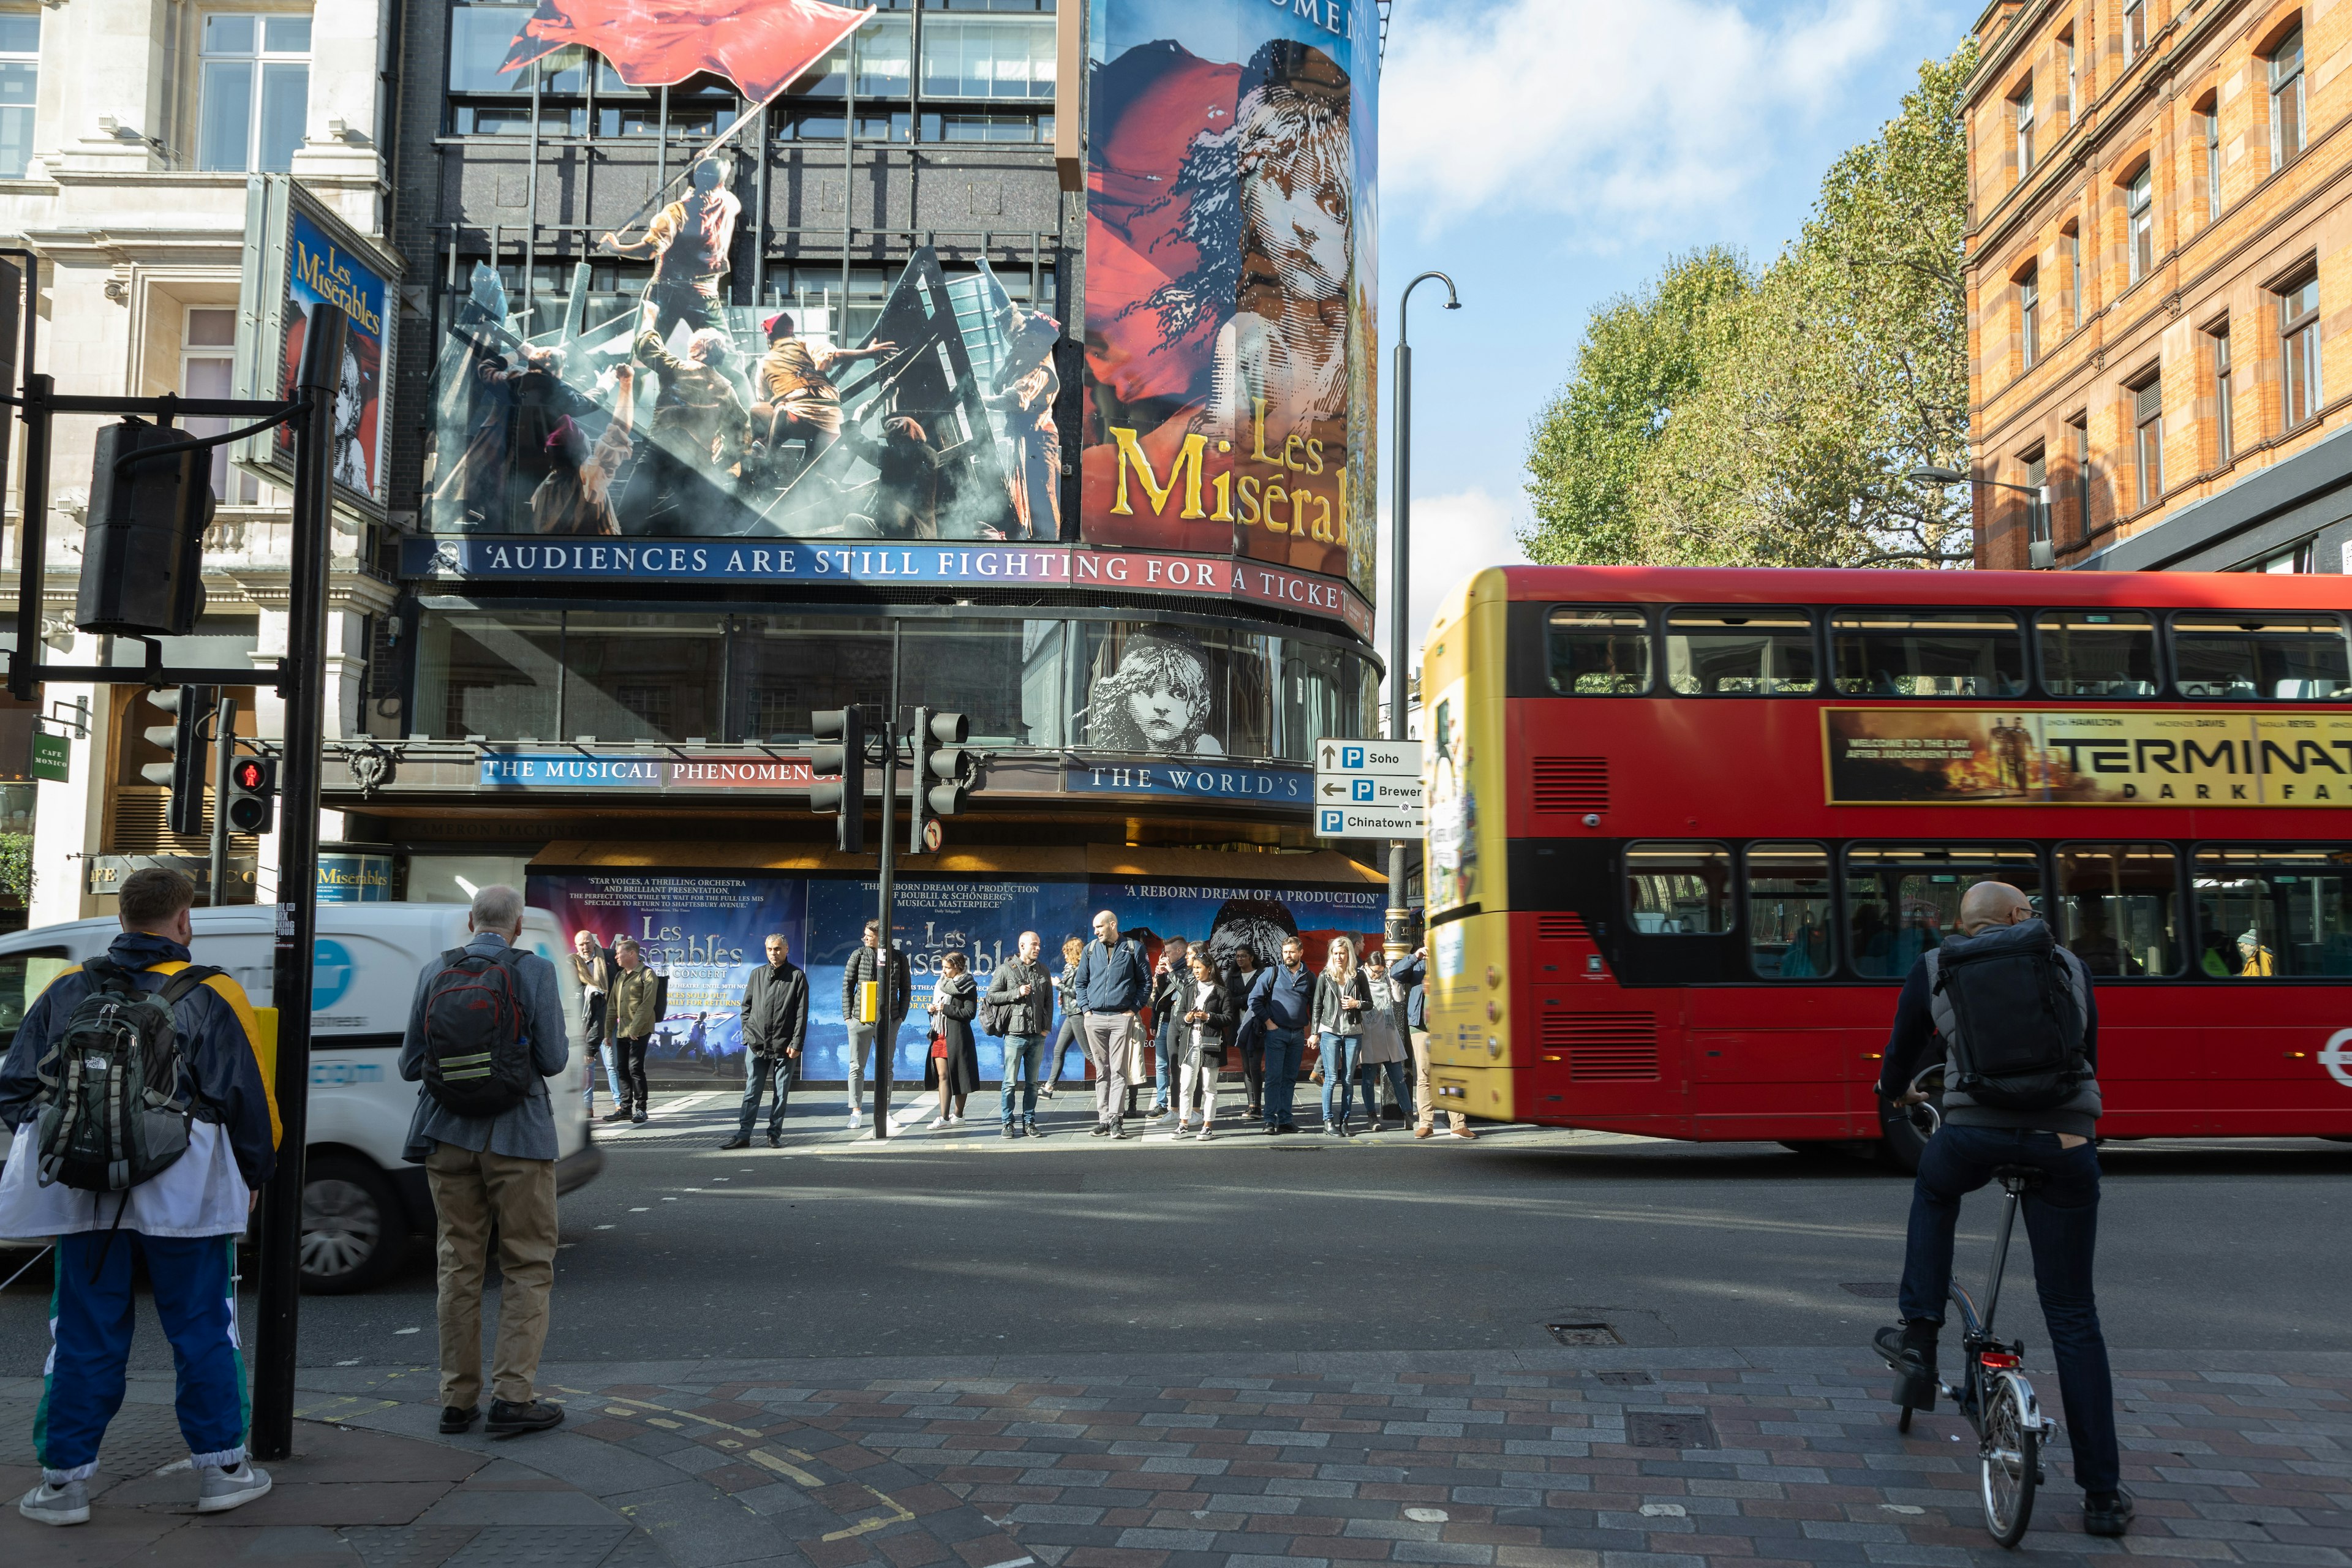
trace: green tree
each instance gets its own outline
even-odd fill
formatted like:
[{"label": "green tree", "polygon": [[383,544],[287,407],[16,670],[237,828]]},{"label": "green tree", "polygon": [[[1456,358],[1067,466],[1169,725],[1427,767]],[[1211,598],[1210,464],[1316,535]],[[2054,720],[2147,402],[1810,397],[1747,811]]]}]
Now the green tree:
[{"label": "green tree", "polygon": [[1722,356],[1740,302],[1755,283],[1743,256],[1717,246],[1671,258],[1656,281],[1641,294],[1618,296],[1596,310],[1579,351],[1576,373],[1538,417],[1532,427],[1527,488],[1538,521],[1525,544],[1538,561],[1626,563],[1643,560],[1633,501],[1643,462],[1677,407],[1698,390],[1707,365]]},{"label": "green tree", "polygon": [[[1972,555],[1968,500],[1962,489],[1914,486],[1905,476],[1920,464],[1965,464],[1967,448],[1966,297],[1963,272],[1967,163],[1958,106],[1976,58],[1972,42],[1945,61],[1930,61],[1880,137],[1847,152],[1830,171],[1800,237],[1748,289],[1713,302],[1691,342],[1700,354],[1690,380],[1628,462],[1622,449],[1579,440],[1575,382],[1538,425],[1529,468],[1539,523],[1525,542],[1538,560],[1760,565],[1926,566],[1964,564]],[[1558,507],[1552,498],[1606,498],[1607,520]],[[1594,317],[1614,323],[1617,301]],[[1589,331],[1587,352],[1607,337]]]},{"label": "green tree", "polygon": [[36,878],[32,863],[34,838],[29,834],[0,833],[0,892],[29,900]]}]

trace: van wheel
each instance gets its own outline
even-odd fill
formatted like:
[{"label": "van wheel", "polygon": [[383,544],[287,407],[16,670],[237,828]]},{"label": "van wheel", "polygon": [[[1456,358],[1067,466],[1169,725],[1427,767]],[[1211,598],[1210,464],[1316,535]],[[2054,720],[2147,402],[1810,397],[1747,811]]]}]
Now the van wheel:
[{"label": "van wheel", "polygon": [[1927,1134],[1905,1110],[1882,1098],[1878,1103],[1883,1138],[1879,1149],[1879,1157],[1884,1163],[1906,1175],[1916,1174],[1927,1142]]},{"label": "van wheel", "polygon": [[305,1176],[300,1247],[302,1289],[308,1293],[343,1294],[371,1288],[387,1276],[401,1259],[407,1240],[399,1205],[388,1181],[371,1163],[331,1154],[308,1164]]}]

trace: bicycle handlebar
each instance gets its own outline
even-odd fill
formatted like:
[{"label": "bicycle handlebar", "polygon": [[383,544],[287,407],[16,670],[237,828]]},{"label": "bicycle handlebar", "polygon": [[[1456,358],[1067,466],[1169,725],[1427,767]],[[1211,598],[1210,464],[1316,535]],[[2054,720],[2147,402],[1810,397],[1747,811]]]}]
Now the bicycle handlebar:
[{"label": "bicycle handlebar", "polygon": [[[1946,1064],[1936,1062],[1924,1068],[1911,1079],[1909,1087],[1912,1091],[1931,1097],[1942,1089]],[[1916,1122],[1918,1113],[1925,1111],[1928,1121],[1924,1131],[1931,1138],[1940,1130],[1942,1120],[1939,1110],[1930,1099],[1925,1099],[1902,1108],[1906,1115]]]}]

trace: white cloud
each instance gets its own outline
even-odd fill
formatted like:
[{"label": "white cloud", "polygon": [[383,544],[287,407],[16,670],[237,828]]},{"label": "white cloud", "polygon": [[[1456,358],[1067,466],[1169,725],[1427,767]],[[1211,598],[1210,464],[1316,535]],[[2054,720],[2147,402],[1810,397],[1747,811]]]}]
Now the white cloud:
[{"label": "white cloud", "polygon": [[1769,165],[1792,123],[1809,120],[1840,95],[1855,69],[1893,41],[1896,15],[1912,0],[1814,0],[1793,16],[1762,20],[1759,0],[1505,0],[1481,6],[1431,0],[1404,0],[1393,22],[1381,87],[1381,203],[1392,220],[1412,213],[1430,225],[1479,208],[1548,211],[1642,228],[1732,197]]},{"label": "white cloud", "polygon": [[[1507,499],[1475,488],[1456,494],[1414,497],[1410,522],[1412,537],[1411,618],[1414,664],[1419,663],[1419,644],[1443,597],[1469,575],[1484,567],[1525,563],[1528,560],[1514,535],[1528,521]],[[1384,659],[1389,647],[1386,592],[1376,622],[1376,647]]]}]

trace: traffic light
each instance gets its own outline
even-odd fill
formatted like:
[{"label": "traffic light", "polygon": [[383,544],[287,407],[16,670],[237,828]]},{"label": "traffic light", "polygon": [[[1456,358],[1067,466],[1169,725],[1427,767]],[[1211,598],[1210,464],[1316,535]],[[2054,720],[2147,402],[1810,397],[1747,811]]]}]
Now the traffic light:
[{"label": "traffic light", "polygon": [[228,826],[235,833],[256,836],[268,832],[274,824],[275,804],[278,787],[277,759],[250,756],[235,759],[229,767],[229,792],[223,808]]},{"label": "traffic light", "polygon": [[83,631],[153,636],[191,634],[205,601],[200,569],[203,535],[213,515],[209,448],[194,447],[143,458],[148,449],[191,439],[185,430],[127,419],[97,431],[75,625]]},{"label": "traffic light", "polygon": [[812,717],[813,735],[823,743],[812,749],[811,764],[814,780],[809,798],[813,811],[836,814],[836,845],[843,853],[863,854],[866,800],[866,758],[864,720],[855,708],[814,712]]},{"label": "traffic light", "polygon": [[205,787],[209,748],[204,735],[204,721],[215,705],[215,689],[207,685],[146,690],[139,698],[151,711],[168,721],[142,725],[145,741],[168,753],[168,762],[142,765],[141,774],[148,783],[169,787],[166,819],[168,829],[175,835],[196,836],[205,833]]},{"label": "traffic light", "polygon": [[958,814],[965,806],[975,761],[971,753],[961,747],[969,733],[968,716],[958,712],[935,712],[926,708],[917,708],[912,733],[913,747],[909,853],[922,852],[925,815],[942,818]]}]

